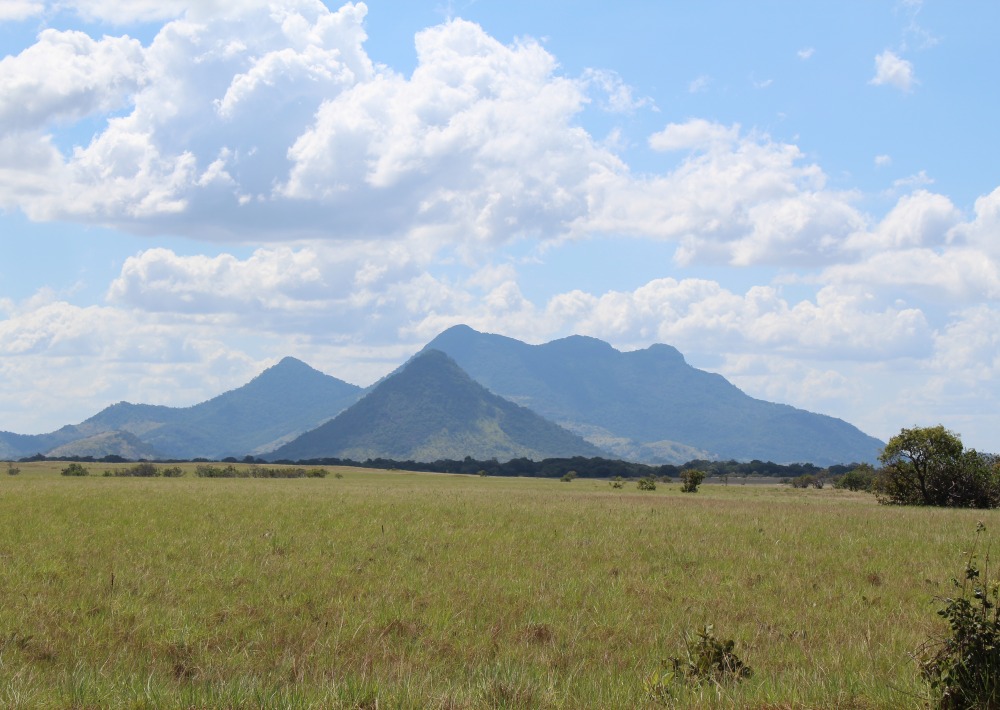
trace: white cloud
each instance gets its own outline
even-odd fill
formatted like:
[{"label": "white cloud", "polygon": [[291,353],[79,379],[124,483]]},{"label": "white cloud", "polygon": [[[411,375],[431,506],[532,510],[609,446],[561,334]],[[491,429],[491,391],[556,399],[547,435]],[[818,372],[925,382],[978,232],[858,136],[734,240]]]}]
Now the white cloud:
[{"label": "white cloud", "polygon": [[797,55],[800,59],[804,61],[810,59],[814,54],[816,50],[812,47],[807,47],[802,49],[798,50]]},{"label": "white cloud", "polygon": [[853,234],[843,243],[847,250],[875,251],[941,245],[945,244],[950,230],[961,222],[961,213],[946,196],[919,190],[901,198],[893,208],[872,231]]},{"label": "white cloud", "polygon": [[630,114],[641,108],[650,107],[656,108],[649,97],[636,98],[633,93],[633,88],[625,83],[617,73],[609,70],[601,70],[589,69],[584,72],[583,79],[584,86],[597,88],[603,95],[600,99],[600,105],[603,109],[612,113]]},{"label": "white cloud", "polygon": [[890,50],[886,50],[875,57],[875,75],[869,83],[877,86],[882,85],[889,85],[906,92],[910,92],[912,88],[917,82],[915,78],[912,63],[899,57]]},{"label": "white cloud", "polygon": [[683,124],[670,123],[665,129],[650,136],[649,144],[652,149],[660,151],[699,150],[705,150],[714,148],[725,149],[730,147],[739,139],[740,129],[738,123],[728,127],[702,119],[693,119]]},{"label": "white cloud", "polygon": [[43,2],[34,0],[0,0],[0,21],[18,21],[27,19],[42,14],[45,8]]},{"label": "white cloud", "polygon": [[41,32],[36,43],[16,56],[8,56],[0,60],[0,125],[7,131],[15,132],[33,130],[54,121],[64,122],[82,118],[97,112],[107,112],[123,107],[126,101],[143,83],[145,71],[142,47],[138,41],[127,38],[104,38],[98,42],[79,31],[60,31],[48,29]]},{"label": "white cloud", "polygon": [[880,154],[875,157],[874,162],[877,167],[889,167],[892,163],[892,159],[890,155],[884,154]]},{"label": "white cloud", "polygon": [[711,77],[704,75],[700,75],[691,81],[688,86],[688,93],[701,93],[707,91],[711,81]]}]

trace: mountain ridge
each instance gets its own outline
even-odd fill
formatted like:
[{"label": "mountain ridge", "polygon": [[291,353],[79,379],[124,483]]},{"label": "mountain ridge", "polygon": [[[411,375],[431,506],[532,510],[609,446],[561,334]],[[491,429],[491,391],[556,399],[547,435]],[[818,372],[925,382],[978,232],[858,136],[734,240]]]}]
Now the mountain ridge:
[{"label": "mountain ridge", "polygon": [[604,453],[599,448],[532,412],[490,392],[471,378],[447,355],[437,350],[423,350],[377,384],[360,400],[329,422],[272,452],[267,458],[273,460],[327,458],[348,458],[356,460],[371,458],[423,461],[470,456],[477,459],[544,458],[575,455],[596,456]]}]

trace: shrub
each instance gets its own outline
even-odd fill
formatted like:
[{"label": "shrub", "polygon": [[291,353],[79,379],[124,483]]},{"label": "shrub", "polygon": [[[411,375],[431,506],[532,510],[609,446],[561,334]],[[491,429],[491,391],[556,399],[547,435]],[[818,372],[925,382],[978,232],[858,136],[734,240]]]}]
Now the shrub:
[{"label": "shrub", "polygon": [[624,481],[621,475],[617,475],[613,480],[609,481],[609,485],[614,489],[622,489],[624,486]]},{"label": "shrub", "polygon": [[693,493],[697,492],[699,486],[703,481],[705,477],[705,472],[695,469],[687,469],[681,473],[681,480],[682,482],[681,491]]},{"label": "shrub", "polygon": [[975,549],[984,528],[981,522],[977,526],[975,543],[968,555],[962,580],[952,578],[952,583],[958,591],[957,596],[941,599],[945,606],[936,613],[948,622],[951,636],[929,643],[930,651],[924,653],[921,662],[921,674],[931,687],[935,707],[945,710],[956,710],[968,708],[1000,708],[1000,614],[998,608],[1000,585],[989,582],[988,575],[981,577],[979,568],[975,561]]},{"label": "shrub", "polygon": [[156,477],[160,475],[160,473],[154,464],[147,462],[140,462],[129,468],[127,475],[135,477]]},{"label": "shrub", "polygon": [[184,473],[180,466],[175,466],[173,467],[169,467],[162,469],[161,473],[163,477],[182,477]]},{"label": "shrub", "polygon": [[314,468],[306,471],[305,473],[306,477],[311,478],[325,478],[327,475],[327,471],[322,468]]},{"label": "shrub", "polygon": [[82,464],[74,462],[69,464],[67,467],[61,470],[61,475],[66,476],[85,476],[89,475],[89,470],[85,468]]},{"label": "shrub", "polygon": [[13,462],[7,462],[7,475],[11,476],[15,476],[19,475],[21,471],[19,467],[14,466]]},{"label": "shrub", "polygon": [[874,468],[869,464],[862,464],[857,467],[845,473],[833,481],[834,488],[843,489],[854,491],[871,491],[876,475]]},{"label": "shrub", "polygon": [[752,677],[752,669],[734,653],[735,644],[733,640],[722,641],[714,636],[713,625],[707,625],[693,637],[685,638],[684,656],[667,659],[664,663],[665,667],[664,671],[651,675],[646,682],[646,690],[653,699],[670,705],[675,689],[689,682],[697,683],[712,682],[719,684]]},{"label": "shrub", "polygon": [[576,471],[571,471],[566,472],[561,478],[560,481],[565,482],[570,482],[577,477]]},{"label": "shrub", "polygon": [[638,480],[637,486],[639,490],[647,490],[651,491],[656,489],[656,483],[655,478],[651,477],[643,477]]}]

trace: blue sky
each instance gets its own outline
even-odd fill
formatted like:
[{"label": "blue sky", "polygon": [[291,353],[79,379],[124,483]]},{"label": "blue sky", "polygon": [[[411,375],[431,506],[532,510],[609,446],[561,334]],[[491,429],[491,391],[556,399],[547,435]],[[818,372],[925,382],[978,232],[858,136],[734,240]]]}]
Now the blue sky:
[{"label": "blue sky", "polygon": [[943,423],[980,450],[999,451],[1000,187],[995,80],[1000,54],[991,32],[1000,18],[995,2],[632,2],[526,1],[321,3],[316,0],[220,1],[0,0],[0,419],[0,429],[32,434],[80,420],[119,400],[186,406],[238,385],[287,354],[356,384],[372,383],[455,322],[537,343],[581,332],[629,350],[669,342],[698,367],[721,373],[751,395],[841,417],[883,439],[905,426]]}]

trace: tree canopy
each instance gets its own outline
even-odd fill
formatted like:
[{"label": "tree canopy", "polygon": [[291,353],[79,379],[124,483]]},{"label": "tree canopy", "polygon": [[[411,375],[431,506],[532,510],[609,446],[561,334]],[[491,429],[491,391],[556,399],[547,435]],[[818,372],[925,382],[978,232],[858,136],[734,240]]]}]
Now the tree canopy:
[{"label": "tree canopy", "polygon": [[880,457],[882,468],[876,481],[875,489],[880,501],[884,504],[987,508],[1000,506],[1000,474],[995,457],[979,453],[973,449],[966,450],[959,436],[941,425],[931,427],[903,428],[900,433],[889,440]]}]

